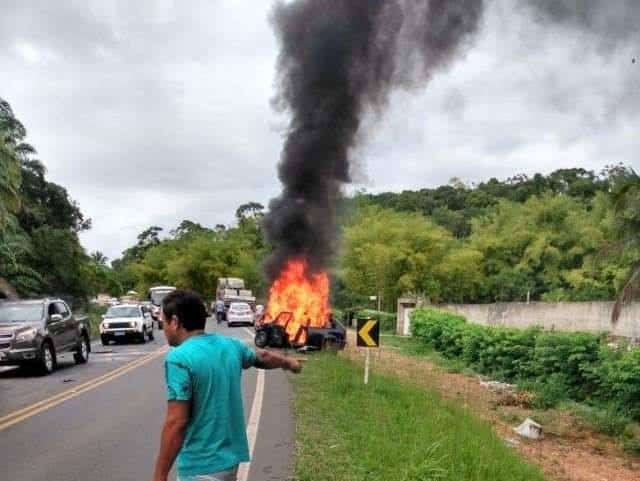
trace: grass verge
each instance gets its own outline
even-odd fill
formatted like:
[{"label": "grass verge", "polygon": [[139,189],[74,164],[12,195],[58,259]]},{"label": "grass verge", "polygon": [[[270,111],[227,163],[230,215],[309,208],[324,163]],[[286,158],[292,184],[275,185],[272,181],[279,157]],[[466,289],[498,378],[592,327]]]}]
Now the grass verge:
[{"label": "grass verge", "polygon": [[395,379],[384,376],[372,375],[368,386],[363,386],[361,369],[354,363],[344,358],[332,356],[320,356],[305,364],[305,374],[296,378],[297,447],[296,476],[297,481],[362,481],[367,480],[404,481],[541,481],[545,479],[538,468],[526,463],[492,432],[491,427],[452,403],[441,399],[436,392],[405,384]]}]

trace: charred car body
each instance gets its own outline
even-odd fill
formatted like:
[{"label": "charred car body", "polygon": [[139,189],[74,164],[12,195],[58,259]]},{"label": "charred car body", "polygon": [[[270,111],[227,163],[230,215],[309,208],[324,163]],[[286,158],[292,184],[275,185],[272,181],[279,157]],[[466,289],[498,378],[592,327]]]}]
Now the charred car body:
[{"label": "charred car body", "polygon": [[257,347],[292,348],[304,351],[309,351],[326,349],[333,350],[342,350],[346,344],[346,328],[331,316],[324,327],[301,326],[292,334],[289,328],[293,318],[293,314],[289,312],[281,312],[274,320],[264,319],[256,323],[255,343]]}]

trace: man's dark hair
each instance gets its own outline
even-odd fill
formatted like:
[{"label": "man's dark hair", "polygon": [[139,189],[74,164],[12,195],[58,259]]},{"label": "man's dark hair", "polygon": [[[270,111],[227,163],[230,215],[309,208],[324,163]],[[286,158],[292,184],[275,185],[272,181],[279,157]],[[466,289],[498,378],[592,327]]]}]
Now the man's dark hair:
[{"label": "man's dark hair", "polygon": [[187,290],[175,290],[166,295],[162,302],[162,309],[167,321],[174,315],[178,318],[179,323],[188,331],[204,329],[206,324],[207,312],[203,301],[197,293]]}]

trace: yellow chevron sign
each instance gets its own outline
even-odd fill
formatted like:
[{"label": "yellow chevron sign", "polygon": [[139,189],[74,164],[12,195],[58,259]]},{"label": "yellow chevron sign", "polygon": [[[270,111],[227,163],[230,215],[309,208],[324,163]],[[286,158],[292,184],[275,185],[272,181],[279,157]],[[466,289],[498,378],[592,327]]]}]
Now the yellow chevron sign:
[{"label": "yellow chevron sign", "polygon": [[357,347],[379,347],[379,323],[377,320],[369,319],[358,319],[357,324]]}]

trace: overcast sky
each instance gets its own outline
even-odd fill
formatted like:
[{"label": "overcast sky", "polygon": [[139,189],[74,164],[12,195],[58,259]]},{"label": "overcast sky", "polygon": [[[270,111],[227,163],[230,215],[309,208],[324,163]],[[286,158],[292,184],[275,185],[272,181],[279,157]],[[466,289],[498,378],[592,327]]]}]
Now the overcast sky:
[{"label": "overcast sky", "polygon": [[[231,222],[237,205],[251,200],[265,203],[279,192],[276,168],[287,118],[271,109],[278,47],[268,20],[272,4],[269,0],[144,1],[72,0],[3,0],[0,21],[0,96],[8,100],[29,131],[28,141],[35,146],[52,180],[65,186],[93,223],[93,229],[81,236],[88,251],[100,250],[114,259],[150,224],[170,229],[186,218],[211,226]],[[617,16],[633,26],[627,32],[608,15],[592,29],[575,28],[572,22],[553,24],[514,4],[515,0],[490,1],[480,34],[459,60],[435,77],[425,90],[395,93],[383,118],[368,119],[362,144],[356,153],[355,187],[374,191],[411,189],[442,184],[455,176],[469,182],[523,173],[548,172],[565,166],[598,170],[618,161],[638,168],[638,126],[640,122],[640,39],[638,23],[640,5]],[[632,5],[635,1],[617,0],[606,3]],[[603,33],[610,31],[624,33],[617,39]]]}]

